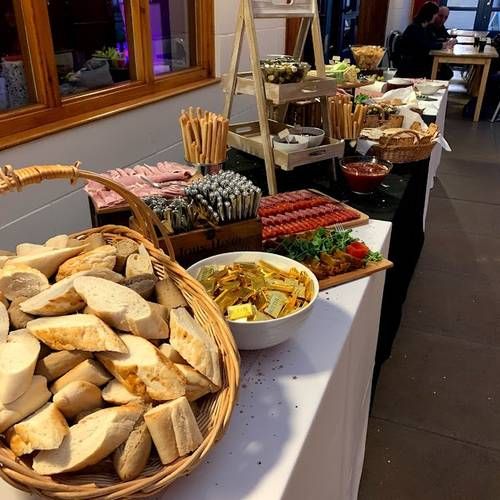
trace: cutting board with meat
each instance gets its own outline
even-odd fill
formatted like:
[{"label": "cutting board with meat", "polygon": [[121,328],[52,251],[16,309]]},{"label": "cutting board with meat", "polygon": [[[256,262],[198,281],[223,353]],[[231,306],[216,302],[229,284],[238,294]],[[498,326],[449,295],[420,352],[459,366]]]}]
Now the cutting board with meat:
[{"label": "cutting board with meat", "polygon": [[340,223],[344,228],[348,228],[363,225],[369,223],[369,217],[365,214],[314,189],[305,189],[296,191],[288,192],[262,198],[259,209],[259,213],[263,226],[263,240],[311,231],[321,227],[330,227]]}]

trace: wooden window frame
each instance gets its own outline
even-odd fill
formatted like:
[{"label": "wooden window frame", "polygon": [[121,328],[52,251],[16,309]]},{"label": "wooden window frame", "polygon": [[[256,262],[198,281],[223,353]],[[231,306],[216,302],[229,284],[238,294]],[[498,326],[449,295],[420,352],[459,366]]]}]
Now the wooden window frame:
[{"label": "wooden window frame", "polygon": [[152,41],[149,18],[149,0],[126,0],[127,35],[129,40],[129,66],[133,80],[72,96],[60,97],[59,86],[47,5],[43,0],[13,0],[18,24],[18,33],[24,56],[29,53],[29,62],[25,62],[26,78],[30,96],[36,96],[36,104],[0,113],[0,150],[75,126],[161,100],[165,98],[218,82],[215,77],[214,18],[214,0],[191,0],[195,8],[195,19],[191,22],[196,31],[196,66],[155,77],[153,70],[152,51]]}]

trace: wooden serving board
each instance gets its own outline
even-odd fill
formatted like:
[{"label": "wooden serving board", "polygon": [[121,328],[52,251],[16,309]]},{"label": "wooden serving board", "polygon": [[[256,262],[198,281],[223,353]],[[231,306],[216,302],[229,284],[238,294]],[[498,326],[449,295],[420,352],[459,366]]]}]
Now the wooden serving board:
[{"label": "wooden serving board", "polygon": [[385,258],[378,262],[369,263],[365,268],[359,269],[327,278],[319,281],[319,289],[323,290],[354,281],[371,275],[375,273],[389,269],[393,267],[393,263]]}]

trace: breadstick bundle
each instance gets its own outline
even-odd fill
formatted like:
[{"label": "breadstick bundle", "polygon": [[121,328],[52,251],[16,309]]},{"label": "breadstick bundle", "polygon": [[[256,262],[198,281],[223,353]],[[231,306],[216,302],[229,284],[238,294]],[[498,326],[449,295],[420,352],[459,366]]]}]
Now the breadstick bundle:
[{"label": "breadstick bundle", "polygon": [[197,164],[213,165],[222,163],[226,159],[227,139],[229,124],[229,120],[223,116],[197,108],[189,107],[188,111],[182,110],[179,119],[182,135],[185,159],[190,163]]},{"label": "breadstick bundle", "polygon": [[353,108],[351,96],[347,95],[336,95],[329,100],[329,108],[332,126],[332,137],[339,139],[347,139],[352,140],[358,138],[366,117],[367,109],[367,105],[358,104]]}]

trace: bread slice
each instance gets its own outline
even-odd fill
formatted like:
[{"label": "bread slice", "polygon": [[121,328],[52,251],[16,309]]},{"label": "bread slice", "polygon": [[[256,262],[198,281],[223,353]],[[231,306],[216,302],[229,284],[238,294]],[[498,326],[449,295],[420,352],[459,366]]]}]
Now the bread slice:
[{"label": "bread slice", "polygon": [[122,284],[127,287],[135,291],[143,298],[147,300],[150,299],[154,292],[156,282],[158,281],[155,275],[151,274],[140,274],[129,278],[125,279]]},{"label": "bread slice", "polygon": [[101,233],[93,233],[88,236],[87,237],[80,240],[80,244],[85,244],[88,251],[107,245],[107,243],[104,237]]},{"label": "bread slice", "polygon": [[126,278],[131,278],[135,276],[146,274],[153,274],[154,272],[151,260],[148,255],[132,254],[127,258],[126,265],[125,274]]},{"label": "bread slice", "polygon": [[74,381],[86,381],[100,387],[108,382],[112,377],[98,362],[92,359],[87,359],[76,366],[54,382],[51,387],[52,394],[55,394],[68,384]]},{"label": "bread slice", "polygon": [[187,364],[186,360],[180,356],[180,355],[171,345],[167,343],[164,343],[159,346],[159,348],[162,354],[174,363],[179,364]]},{"label": "bread slice", "polygon": [[44,245],[45,247],[57,249],[58,248],[66,248],[68,245],[69,236],[65,234],[61,234],[53,237],[47,240]]},{"label": "bread slice", "polygon": [[113,379],[103,388],[102,393],[102,397],[105,401],[109,403],[118,405],[127,404],[133,401],[140,400],[140,396],[137,395],[128,390],[124,385],[117,380]]},{"label": "bread slice", "polygon": [[153,441],[163,464],[167,464],[179,457],[184,456],[198,448],[203,441],[203,437],[200,431],[190,405],[188,401],[184,396],[175,400],[160,405],[150,410],[143,415],[152,437]]},{"label": "bread slice", "polygon": [[47,388],[47,381],[43,376],[34,375],[30,385],[23,395],[11,403],[7,404],[0,404],[0,434],[8,428],[26,417],[37,410],[48,401],[51,395]]},{"label": "bread slice", "polygon": [[186,380],[172,362],[163,356],[158,349],[147,340],[133,335],[123,334],[121,338],[128,348],[128,354],[108,353],[98,353],[97,357],[108,370],[130,391],[142,397],[160,401],[174,399],[185,394]]},{"label": "bread slice", "polygon": [[101,407],[103,403],[101,395],[101,390],[94,384],[84,381],[79,380],[70,383],[64,387],[58,392],[54,396],[53,400],[59,410],[68,418],[73,418],[79,413]]},{"label": "bread slice", "polygon": [[50,286],[47,277],[38,270],[22,264],[14,265],[9,263],[0,270],[0,290],[6,298],[12,301],[20,296],[29,297],[36,295]]},{"label": "bread slice", "polygon": [[33,468],[38,474],[49,475],[77,471],[97,463],[114,451],[119,445],[125,441],[130,434],[136,422],[143,413],[143,408],[139,405],[127,405],[123,406],[104,409],[91,414],[70,428],[69,432],[58,449],[47,451],[42,451],[36,455],[33,461]]},{"label": "bread slice", "polygon": [[166,306],[169,310],[169,311],[178,307],[187,307],[188,305],[184,297],[178,288],[170,277],[167,276],[161,280],[157,282],[155,287],[156,293],[157,302],[162,305]]},{"label": "bread slice", "polygon": [[88,352],[75,350],[71,351],[65,351],[57,351],[50,354],[38,361],[35,369],[35,373],[44,376],[50,382],[60,377],[82,362],[92,357],[92,354]]},{"label": "bread slice", "polygon": [[39,318],[31,321],[27,324],[27,328],[30,333],[55,350],[80,350],[93,352],[96,351],[110,351],[123,353],[127,352],[126,347],[117,335],[104,322],[94,315],[84,314],[74,314],[74,315]]},{"label": "bread slice", "polygon": [[20,296],[13,300],[10,304],[8,311],[10,321],[12,328],[16,329],[24,329],[29,321],[35,319],[34,316],[25,313],[20,309],[20,304],[28,298]]},{"label": "bread slice", "polygon": [[154,312],[145,300],[137,293],[121,285],[99,278],[85,276],[77,278],[74,282],[75,289],[95,314],[112,327],[144,337],[153,339],[168,338],[169,332],[168,325],[158,314]]},{"label": "bread slice", "polygon": [[70,258],[79,254],[85,247],[81,246],[79,247],[56,249],[51,249],[45,248],[44,252],[31,255],[21,256],[15,257],[9,260],[9,265],[20,264],[24,264],[33,268],[37,269],[43,273],[46,277],[50,278],[58,269],[61,264]]},{"label": "bread slice", "polygon": [[116,258],[116,265],[115,269],[119,272],[123,272],[125,268],[126,262],[129,256],[138,252],[139,246],[136,242],[130,239],[119,239],[121,240],[116,240],[110,243],[115,247],[117,251]]},{"label": "bread slice", "polygon": [[170,316],[170,322],[171,334],[170,343],[187,362],[198,371],[209,379],[217,387],[221,387],[221,379],[219,355],[218,347],[213,339],[192,317],[185,308],[176,308],[171,311]]},{"label": "bread slice", "polygon": [[48,249],[43,245],[28,243],[21,243],[16,246],[16,256],[23,256],[34,255],[38,254],[43,253]]},{"label": "bread slice", "polygon": [[1,256],[0,254],[0,269],[2,269],[8,261],[9,261],[14,257],[10,256]]},{"label": "bread slice", "polygon": [[143,418],[140,418],[136,423],[130,435],[125,442],[120,445],[113,454],[113,464],[118,475],[122,481],[128,481],[134,479],[140,475],[145,468],[149,458],[151,450],[152,442],[150,433]]},{"label": "bread slice", "polygon": [[19,330],[9,334],[5,343],[0,344],[0,403],[6,404],[14,401],[24,394],[26,390],[30,387],[33,375],[40,350],[40,342],[26,330]]},{"label": "bread slice", "polygon": [[116,248],[110,245],[105,245],[81,254],[68,260],[61,265],[56,276],[56,281],[59,281],[69,276],[78,272],[94,269],[107,269],[112,270],[116,263]]},{"label": "bread slice", "polygon": [[4,303],[0,300],[0,344],[6,342],[8,334],[10,327],[10,321],[8,311]]},{"label": "bread slice", "polygon": [[54,404],[48,403],[26,419],[15,425],[7,432],[7,439],[9,446],[17,456],[31,453],[35,450],[50,450],[58,448],[69,431],[69,427],[64,417]]},{"label": "bread slice", "polygon": [[187,381],[185,397],[191,402],[196,400],[211,392],[215,392],[219,389],[205,377],[188,365],[184,364],[175,364],[176,368],[183,374]]}]

